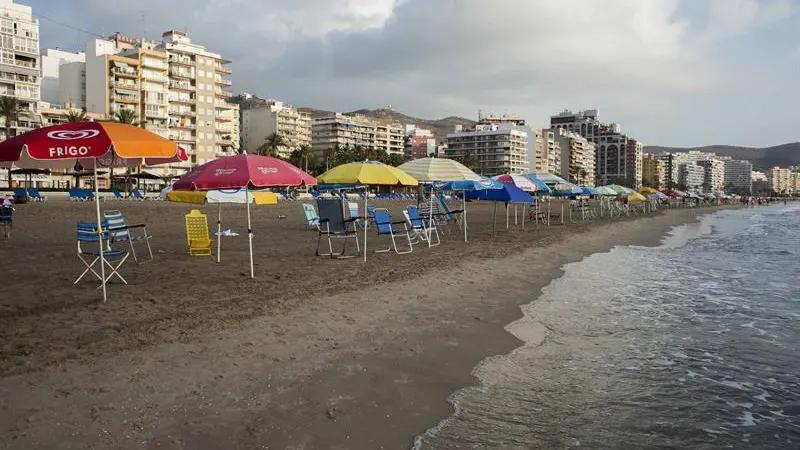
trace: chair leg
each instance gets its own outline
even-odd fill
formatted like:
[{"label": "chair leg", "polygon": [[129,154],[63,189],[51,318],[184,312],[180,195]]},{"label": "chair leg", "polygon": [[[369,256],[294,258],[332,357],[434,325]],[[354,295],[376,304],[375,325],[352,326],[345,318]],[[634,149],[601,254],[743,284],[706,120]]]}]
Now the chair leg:
[{"label": "chair leg", "polygon": [[[438,231],[438,227],[434,227],[430,230],[430,235],[429,233],[428,238],[431,240],[430,245],[432,246],[436,246],[440,244],[440,237]],[[435,242],[433,242],[433,238],[435,234]]]},{"label": "chair leg", "polygon": [[79,254],[78,257],[85,264],[86,268],[75,281],[73,284],[77,284],[86,274],[90,272],[94,274],[97,278],[102,280],[102,277],[94,270],[94,266],[100,258],[96,256],[90,263]]},{"label": "chair leg", "polygon": [[[116,265],[112,264],[110,260],[105,260],[106,265],[112,270],[106,277],[105,282],[107,283],[112,277],[116,275],[123,283],[127,285],[127,281],[123,278],[119,272],[120,268],[127,259],[129,255],[126,254]],[[102,285],[98,287],[99,289]]]}]

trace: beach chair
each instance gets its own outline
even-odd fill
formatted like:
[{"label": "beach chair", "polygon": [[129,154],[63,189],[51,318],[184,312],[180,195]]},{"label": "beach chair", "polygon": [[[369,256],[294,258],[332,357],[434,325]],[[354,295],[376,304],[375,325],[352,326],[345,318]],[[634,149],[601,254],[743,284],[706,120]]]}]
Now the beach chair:
[{"label": "beach chair", "polygon": [[[118,277],[124,284],[127,284],[126,280],[120,275],[119,270],[128,257],[128,252],[125,250],[111,248],[107,245],[108,239],[107,222],[100,223],[102,231],[98,231],[96,223],[77,222],[77,255],[79,259],[84,265],[85,269],[73,284],[77,284],[86,274],[91,273],[98,279],[106,283],[114,276]],[[100,269],[95,267],[100,260],[100,254],[99,243],[101,239],[104,244],[102,254],[108,270],[104,281]],[[87,248],[82,248],[83,244]]]},{"label": "beach chair", "polygon": [[[384,208],[376,208],[374,211],[374,218],[378,236],[388,236],[391,240],[391,245],[388,249],[376,250],[376,253],[392,251],[398,254],[402,254],[411,253],[415,242],[412,238],[413,232],[408,229],[406,221],[401,221],[393,222],[389,210]],[[408,250],[400,250],[397,245],[397,239],[404,237],[408,245]],[[402,224],[402,228],[398,227]]]},{"label": "beach chair", "polygon": [[348,201],[347,205],[350,218],[355,218],[355,224],[357,228],[361,228],[363,230],[365,226],[364,218],[360,215],[359,206],[358,202]]},{"label": "beach chair", "polygon": [[146,198],[138,189],[134,189],[132,193],[132,198],[139,201],[143,201],[147,199]]},{"label": "beach chair", "polygon": [[314,229],[318,227],[319,223],[319,217],[313,205],[308,203],[303,203],[302,205],[306,220],[306,229]]},{"label": "beach chair", "polygon": [[430,233],[428,232],[429,222],[427,222],[421,217],[419,209],[415,206],[408,206],[404,212],[407,221],[411,228],[411,231],[415,233],[416,238],[422,241],[427,241],[429,233],[431,240],[430,245],[435,246],[440,244],[440,240],[438,230],[435,224],[430,228]]},{"label": "beach chair", "polygon": [[[360,247],[356,230],[354,223],[358,218],[354,218],[344,219],[343,201],[339,198],[327,199],[321,198],[317,200],[317,208],[319,212],[318,237],[316,252],[316,256],[326,256],[342,258],[351,257],[346,255],[346,248],[348,239],[355,239],[357,251],[360,253]],[[344,239],[342,250],[338,253],[333,252],[332,239]],[[329,253],[320,253],[319,248],[323,237],[327,238]]]},{"label": "beach chair", "polygon": [[213,241],[209,238],[209,233],[207,216],[198,210],[192,210],[185,217],[187,240],[187,245],[189,256],[212,256]]},{"label": "beach chair", "polygon": [[35,201],[39,202],[46,201],[47,197],[46,196],[42,196],[38,188],[31,188],[29,191],[29,197]]},{"label": "beach chair", "polygon": [[120,192],[120,191],[116,189],[112,189],[112,193],[114,197],[115,200],[124,200],[125,198]]},{"label": "beach chair", "polygon": [[27,203],[27,202],[29,198],[27,191],[23,188],[14,188],[13,191],[13,195],[14,203],[16,204],[20,204]]},{"label": "beach chair", "polygon": [[444,194],[440,193],[435,196],[436,201],[436,205],[441,216],[447,225],[451,223],[456,223],[461,229],[462,223],[463,210],[459,209],[451,210],[445,201]]},{"label": "beach chair", "polygon": [[4,232],[4,237],[9,239],[13,226],[13,214],[14,208],[11,206],[0,206],[0,224],[2,224]]},{"label": "beach chair", "polygon": [[[139,264],[152,261],[154,259],[150,243],[151,236],[147,234],[146,225],[144,224],[127,225],[121,212],[117,210],[104,211],[104,217],[108,224],[108,229],[110,236],[110,244],[126,242],[129,244],[131,253],[135,262]],[[145,243],[147,247],[149,258],[139,261],[134,246],[135,243]]]}]

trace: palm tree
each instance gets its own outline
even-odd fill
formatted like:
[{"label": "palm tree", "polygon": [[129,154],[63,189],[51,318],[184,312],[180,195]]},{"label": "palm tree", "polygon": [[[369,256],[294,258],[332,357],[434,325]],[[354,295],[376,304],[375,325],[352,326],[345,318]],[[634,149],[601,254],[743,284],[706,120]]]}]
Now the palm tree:
[{"label": "palm tree", "polygon": [[299,154],[300,159],[304,166],[304,171],[308,172],[309,158],[313,156],[313,151],[311,147],[307,144],[303,144],[297,149]]},{"label": "palm tree", "polygon": [[124,109],[120,109],[115,112],[113,116],[115,121],[121,123],[134,125],[136,118],[136,114],[135,110],[126,108]]},{"label": "palm tree", "polygon": [[264,143],[256,149],[257,154],[267,156],[274,157],[278,156],[281,148],[285,146],[285,142],[282,135],[276,132],[274,132],[266,138]]},{"label": "palm tree", "polygon": [[[18,101],[15,97],[4,96],[0,96],[0,115],[5,121],[5,139],[12,137],[12,123],[18,120],[20,116],[26,114],[27,109],[22,105]],[[9,166],[8,173],[8,188],[10,189],[12,185],[12,178],[11,169]]]},{"label": "palm tree", "polygon": [[81,110],[69,110],[65,115],[66,122],[83,122],[87,120],[86,113]]},{"label": "palm tree", "polygon": [[586,181],[588,177],[588,171],[582,168],[579,170],[579,174],[581,185],[585,185]]}]

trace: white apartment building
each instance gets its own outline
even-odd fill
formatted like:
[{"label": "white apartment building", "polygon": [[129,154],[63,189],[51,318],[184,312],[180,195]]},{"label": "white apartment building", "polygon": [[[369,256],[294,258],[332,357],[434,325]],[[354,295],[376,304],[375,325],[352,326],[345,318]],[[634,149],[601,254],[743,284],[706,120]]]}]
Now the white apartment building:
[{"label": "white apartment building", "polygon": [[723,190],[724,186],[725,170],[725,165],[723,161],[717,158],[711,158],[713,159],[701,160],[696,162],[697,165],[703,168],[704,172],[703,188],[704,192],[711,193],[717,193]]},{"label": "white apartment building", "polygon": [[790,169],[778,167],[776,166],[769,170],[766,175],[771,187],[772,191],[779,194],[792,194],[792,175]]},{"label": "white apartment building", "polygon": [[162,41],[156,49],[167,52],[168,58],[168,76],[169,126],[171,131],[179,131],[181,138],[179,142],[187,151],[190,157],[187,166],[196,166],[212,160],[218,157],[230,155],[240,137],[231,133],[236,129],[228,124],[234,106],[227,101],[232,95],[227,89],[233,83],[225,77],[231,74],[230,62],[217,53],[210,52],[203,46],[193,43],[186,33],[173,30],[162,33]]},{"label": "white apartment building", "polygon": [[320,158],[324,157],[325,152],[334,148],[359,147],[386,151],[387,154],[394,154],[403,155],[404,149],[404,128],[398,124],[387,125],[361,115],[347,115],[340,113],[330,115],[312,119],[311,129],[312,147],[316,155]]},{"label": "white apartment building", "polygon": [[[543,131],[548,132],[552,132],[560,150],[560,172],[561,176],[571,182],[586,186],[593,187],[595,184],[596,170],[595,165],[596,158],[595,151],[595,144],[582,137],[581,135],[563,128],[554,128]],[[585,173],[585,177],[581,175]]]},{"label": "white apartment building", "polygon": [[543,163],[544,170],[554,174],[556,173],[560,174],[561,166],[561,150],[559,142],[555,138],[555,133],[547,130],[542,130],[544,148],[546,157]]},{"label": "white apartment building", "polygon": [[478,123],[488,125],[501,125],[506,124],[514,126],[521,126],[521,127],[526,125],[526,121],[517,115],[509,114],[496,115],[494,114],[484,114],[479,110],[478,117]]},{"label": "white apartment building", "polygon": [[[12,135],[18,135],[30,130],[39,119],[35,114],[36,104],[40,99],[41,79],[39,51],[39,22],[33,16],[31,7],[17,4],[10,0],[0,0],[0,95],[15,97],[24,109],[24,113],[20,114],[17,121],[12,122]],[[5,139],[5,126],[4,119],[0,118],[0,135]]]},{"label": "white apartment building", "polygon": [[792,172],[791,175],[791,183],[792,191],[795,195],[796,194],[800,193],[800,171],[796,172]]},{"label": "white apartment building", "polygon": [[[75,63],[86,63],[85,52],[70,52],[59,49],[47,49],[41,55],[41,100],[53,104],[62,104],[61,89],[60,70],[63,65]],[[84,108],[85,104],[75,107],[78,108]]]},{"label": "white apartment building", "polygon": [[623,133],[621,125],[614,123],[604,123],[600,121],[597,108],[575,112],[567,110],[552,116],[550,120],[551,128],[562,128],[580,135],[595,144],[595,151],[596,159],[595,163],[596,179],[598,183],[604,184],[624,182],[633,186],[640,186],[643,168],[642,164],[643,152],[643,144]]},{"label": "white apartment building", "polygon": [[735,189],[739,189],[748,192],[752,192],[752,164],[750,161],[742,160],[724,159],[724,187],[732,186]]},{"label": "white apartment building", "polygon": [[678,165],[678,184],[686,189],[690,191],[699,191],[703,186],[705,175],[705,169],[693,162],[689,162],[687,163],[682,163]]},{"label": "white apartment building", "polygon": [[281,137],[285,145],[279,149],[279,156],[288,157],[292,151],[302,146],[311,146],[311,119],[310,114],[300,111],[296,108],[277,100],[269,99],[250,104],[241,111],[242,123],[242,146],[249,153],[255,153],[260,146],[264,144],[268,137],[275,133]]},{"label": "white apartment building", "polygon": [[509,124],[493,125],[483,125],[479,124],[470,130],[465,130],[460,126],[456,126],[455,132],[447,135],[447,145],[446,156],[464,163],[477,172],[489,176],[507,173],[514,174],[521,174],[530,172],[530,164],[528,158],[528,134]]}]

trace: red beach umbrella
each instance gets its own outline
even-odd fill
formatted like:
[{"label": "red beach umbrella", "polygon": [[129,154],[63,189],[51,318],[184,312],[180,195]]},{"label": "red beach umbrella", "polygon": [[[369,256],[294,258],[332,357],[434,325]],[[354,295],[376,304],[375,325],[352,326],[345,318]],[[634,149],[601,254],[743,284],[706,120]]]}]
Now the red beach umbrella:
[{"label": "red beach umbrella", "polygon": [[279,159],[265,156],[243,153],[235,156],[216,159],[198,167],[193,171],[185,175],[173,184],[173,190],[182,191],[234,189],[238,190],[244,188],[247,211],[251,278],[254,278],[254,271],[252,243],[253,235],[250,212],[250,202],[248,198],[248,189],[302,186],[310,186],[318,184],[316,179],[312,176],[291,164]]}]

